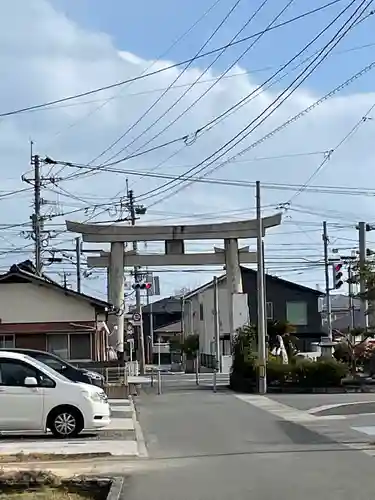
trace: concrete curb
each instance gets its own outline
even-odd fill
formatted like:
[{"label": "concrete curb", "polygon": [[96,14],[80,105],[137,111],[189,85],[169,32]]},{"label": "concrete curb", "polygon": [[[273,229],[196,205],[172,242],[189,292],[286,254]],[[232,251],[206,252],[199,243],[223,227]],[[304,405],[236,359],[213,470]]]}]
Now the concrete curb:
[{"label": "concrete curb", "polygon": [[142,467],[142,462],[137,457],[127,458],[118,457],[115,459],[109,459],[104,461],[84,460],[73,462],[62,461],[10,463],[4,463],[0,465],[0,471],[8,472],[21,471],[48,471],[62,478],[67,479],[77,476],[85,476],[96,477],[100,476],[104,480],[107,478],[129,474]]},{"label": "concrete curb", "polygon": [[138,413],[134,400],[132,396],[129,396],[129,398],[133,412],[132,416],[133,420],[136,439],[138,447],[138,456],[141,458],[148,458],[148,453],[146,444],[142,429],[140,425],[137,417]]},{"label": "concrete curb", "polygon": [[113,478],[111,487],[107,497],[107,500],[119,500],[121,496],[122,490],[123,488],[124,478],[120,477],[116,477],[114,478]]}]

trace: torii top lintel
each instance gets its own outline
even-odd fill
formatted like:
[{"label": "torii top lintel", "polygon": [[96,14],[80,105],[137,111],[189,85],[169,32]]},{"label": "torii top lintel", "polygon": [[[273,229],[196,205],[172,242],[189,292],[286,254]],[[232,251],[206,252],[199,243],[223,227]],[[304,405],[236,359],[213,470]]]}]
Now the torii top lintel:
[{"label": "torii top lintel", "polygon": [[[233,239],[250,238],[255,238],[257,235],[257,219],[243,221],[208,224],[184,225],[175,225],[159,226],[155,225],[147,226],[126,226],[113,224],[109,225],[89,224],[66,221],[67,231],[82,234],[83,241],[90,242],[112,242],[155,241],[178,240],[211,240],[233,238]],[[265,233],[266,229],[280,225],[283,214],[279,213],[272,216],[262,218],[263,236]]]}]

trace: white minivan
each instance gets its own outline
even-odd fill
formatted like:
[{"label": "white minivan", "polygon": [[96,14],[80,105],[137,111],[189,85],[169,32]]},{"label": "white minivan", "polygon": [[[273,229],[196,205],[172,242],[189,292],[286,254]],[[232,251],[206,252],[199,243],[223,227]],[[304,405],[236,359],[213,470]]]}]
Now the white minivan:
[{"label": "white minivan", "polygon": [[0,351],[0,431],[42,431],[47,432],[48,428],[56,438],[70,438],[75,437],[84,429],[97,429],[105,427],[110,424],[110,409],[107,397],[103,390],[96,386],[83,383],[72,382],[48,366],[26,355],[20,353]]}]

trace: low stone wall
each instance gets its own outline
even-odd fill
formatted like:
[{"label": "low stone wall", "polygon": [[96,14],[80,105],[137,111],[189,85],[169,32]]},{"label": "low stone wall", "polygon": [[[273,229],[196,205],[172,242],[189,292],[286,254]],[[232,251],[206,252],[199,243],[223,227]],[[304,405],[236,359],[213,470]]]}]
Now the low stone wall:
[{"label": "low stone wall", "polygon": [[109,399],[125,399],[129,396],[130,392],[129,387],[123,384],[105,384],[103,388]]}]

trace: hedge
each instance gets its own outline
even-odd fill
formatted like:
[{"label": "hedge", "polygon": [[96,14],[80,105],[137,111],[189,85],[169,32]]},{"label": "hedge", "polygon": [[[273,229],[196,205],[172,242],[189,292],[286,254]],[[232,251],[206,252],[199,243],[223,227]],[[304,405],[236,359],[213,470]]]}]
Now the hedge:
[{"label": "hedge", "polygon": [[[305,389],[320,388],[337,387],[341,385],[341,381],[348,373],[348,366],[333,359],[322,360],[314,361],[302,360],[294,364],[283,364],[278,361],[270,360],[267,364],[267,383],[269,387],[286,388],[297,388]],[[240,370],[234,369],[231,374],[230,381],[230,385],[232,389],[243,392],[253,392],[257,384],[257,367],[252,363],[248,363],[250,366],[245,363]]]}]

